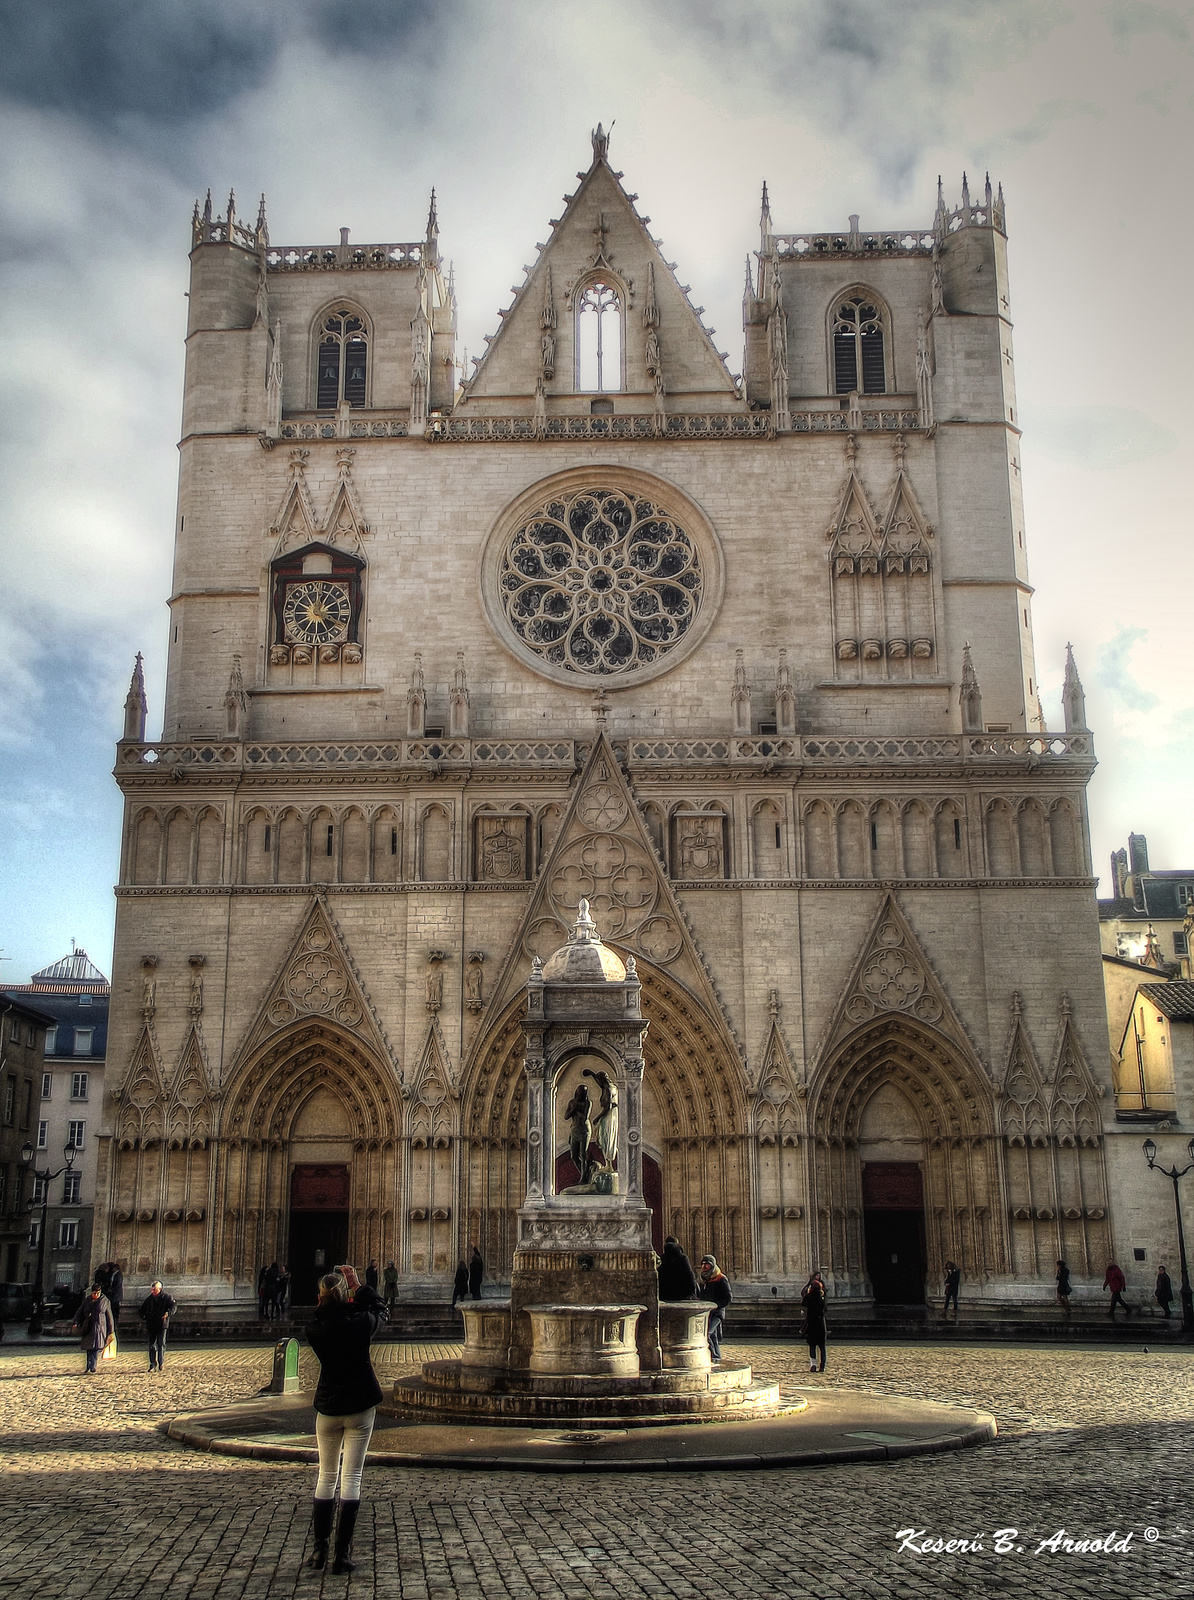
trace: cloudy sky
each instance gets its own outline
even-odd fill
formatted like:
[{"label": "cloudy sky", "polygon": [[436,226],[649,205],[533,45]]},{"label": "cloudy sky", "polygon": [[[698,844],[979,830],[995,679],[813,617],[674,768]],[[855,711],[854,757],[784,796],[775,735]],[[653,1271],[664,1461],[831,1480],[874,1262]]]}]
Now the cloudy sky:
[{"label": "cloudy sky", "polygon": [[1133,828],[1148,834],[1153,866],[1194,865],[1194,670],[1190,493],[1182,471],[1192,434],[1189,159],[1194,143],[1194,6],[1173,4],[976,0],[517,0],[56,0],[0,0],[6,46],[0,61],[0,494],[6,601],[0,637],[0,754],[4,791],[2,981],[19,981],[78,941],[109,969],[119,801],[109,775],[133,651],[144,650],[155,735],[162,699],[191,203],[209,187],[221,204],[231,186],[250,215],[264,189],[275,243],[334,243],[343,224],[361,241],[418,239],[433,183],[439,192],[442,248],[455,259],[464,341],[475,353],[590,153],[588,129],[615,121],[611,154],[738,368],[742,258],[756,240],[759,184],[768,179],[777,231],[838,228],[856,210],[867,227],[928,226],[940,171],[953,198],[963,169],[1002,180],[1007,194],[1018,380],[1039,673],[1049,726],[1058,726],[1064,643],[1074,641],[1102,763],[1090,791],[1096,868]]}]

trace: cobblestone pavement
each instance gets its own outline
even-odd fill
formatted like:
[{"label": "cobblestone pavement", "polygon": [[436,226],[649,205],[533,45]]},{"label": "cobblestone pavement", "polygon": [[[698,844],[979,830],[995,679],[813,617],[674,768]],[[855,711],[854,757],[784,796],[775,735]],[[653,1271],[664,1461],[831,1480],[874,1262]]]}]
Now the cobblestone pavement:
[{"label": "cobblestone pavement", "polygon": [[[829,1374],[809,1379],[803,1349],[789,1344],[727,1346],[727,1353],[790,1385],[820,1383],[962,1403],[993,1411],[1003,1432],[995,1444],[941,1457],[820,1469],[566,1477],[370,1467],[350,1580],[303,1571],[313,1468],[259,1463],[194,1453],[163,1438],[156,1426],[171,1414],[251,1396],[269,1379],[269,1348],[175,1348],[163,1375],[148,1376],[142,1351],[129,1345],[93,1379],[80,1376],[83,1358],[73,1347],[0,1347],[0,1600],[118,1600],[241,1600],[326,1593],[400,1600],[517,1597],[577,1600],[770,1595],[918,1600],[926,1596],[1189,1597],[1194,1591],[1194,1353],[939,1346],[833,1346]],[[444,1346],[375,1347],[381,1380]],[[1074,1540],[1132,1537],[1126,1550],[1080,1552],[1037,1547],[1060,1532]],[[937,1539],[980,1539],[980,1551],[903,1550]],[[993,1534],[1010,1527],[1007,1553],[996,1553]]]}]

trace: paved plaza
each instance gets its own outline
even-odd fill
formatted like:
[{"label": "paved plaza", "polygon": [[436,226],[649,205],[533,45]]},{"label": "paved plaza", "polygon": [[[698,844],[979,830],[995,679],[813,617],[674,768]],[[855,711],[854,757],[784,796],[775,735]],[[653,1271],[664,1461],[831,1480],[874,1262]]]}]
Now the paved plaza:
[{"label": "paved plaza", "polygon": [[[93,1379],[79,1376],[84,1358],[70,1346],[0,1346],[0,1596],[62,1600],[135,1597],[199,1600],[341,1593],[409,1600],[671,1597],[1017,1595],[1176,1597],[1193,1593],[1194,1356],[1178,1351],[938,1346],[927,1344],[834,1346],[829,1373],[810,1380],[802,1347],[787,1344],[727,1346],[727,1354],[792,1387],[814,1384],[950,1402],[991,1411],[1002,1430],[996,1443],[948,1455],[813,1469],[565,1476],[370,1466],[356,1545],[357,1571],[348,1579],[303,1571],[312,1467],[199,1454],[164,1438],[158,1425],[173,1415],[250,1397],[268,1381],[271,1351],[265,1347],[174,1348],[164,1375],[148,1376],[142,1351],[131,1343]],[[382,1381],[450,1347],[394,1344],[375,1348]],[[1061,1539],[1127,1542],[1127,1549],[1067,1551]],[[980,1540],[979,1551],[934,1551],[933,1540]]]}]

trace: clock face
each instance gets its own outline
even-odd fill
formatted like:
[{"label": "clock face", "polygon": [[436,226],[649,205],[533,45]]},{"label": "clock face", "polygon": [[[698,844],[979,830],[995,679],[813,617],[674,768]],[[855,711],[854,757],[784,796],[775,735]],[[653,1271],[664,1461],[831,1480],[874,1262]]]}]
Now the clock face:
[{"label": "clock face", "polygon": [[323,580],[307,580],[288,586],[283,607],[283,620],[286,642],[310,644],[341,643],[347,640],[352,608],[346,583]]}]

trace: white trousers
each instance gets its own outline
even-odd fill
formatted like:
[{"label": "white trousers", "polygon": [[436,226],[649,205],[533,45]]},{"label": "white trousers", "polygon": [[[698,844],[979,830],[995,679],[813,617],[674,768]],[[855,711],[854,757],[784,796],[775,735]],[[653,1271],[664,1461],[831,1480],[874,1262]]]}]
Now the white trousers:
[{"label": "white trousers", "polygon": [[314,1498],[327,1501],[335,1498],[338,1476],[340,1481],[340,1497],[342,1501],[359,1501],[367,1449],[375,1423],[376,1406],[362,1412],[339,1416],[316,1414],[316,1436],[319,1453],[319,1469]]}]

